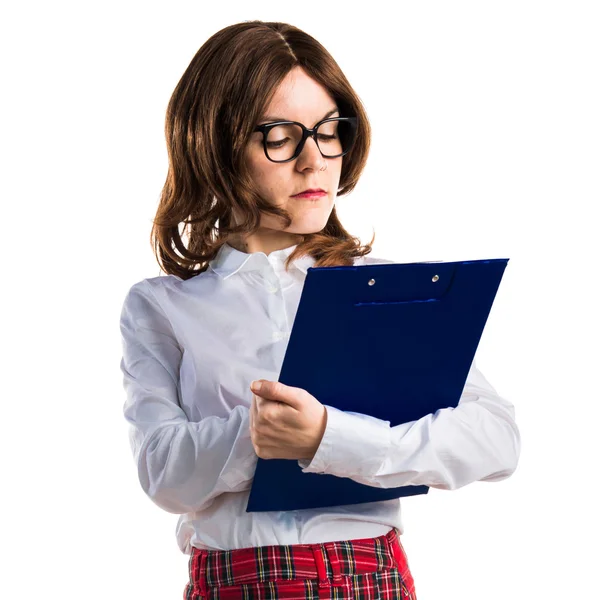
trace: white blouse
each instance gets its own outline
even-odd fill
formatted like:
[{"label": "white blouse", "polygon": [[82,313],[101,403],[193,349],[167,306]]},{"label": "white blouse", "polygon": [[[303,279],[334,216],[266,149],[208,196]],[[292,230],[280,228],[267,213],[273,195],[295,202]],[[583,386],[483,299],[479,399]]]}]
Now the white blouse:
[{"label": "white blouse", "polygon": [[[400,499],[316,509],[274,512],[246,513],[246,507],[257,459],[249,432],[250,382],[258,378],[277,382],[307,271],[316,261],[308,256],[295,261],[287,274],[283,263],[296,246],[269,253],[243,253],[225,243],[205,272],[187,280],[169,274],[141,280],[130,287],[124,301],[120,321],[123,355],[120,365],[126,397],[123,414],[130,425],[130,441],[141,487],[154,503],[168,512],[179,514],[176,536],[181,551],[189,555],[192,546],[216,551],[268,545],[307,544],[381,536],[395,526],[403,534]],[[521,444],[513,405],[497,394],[473,362],[457,407],[440,410],[414,421],[390,427],[390,422],[326,406],[328,416],[325,434],[312,461],[297,461],[304,472],[327,473],[383,488],[418,484],[451,491],[475,481],[498,481],[508,478],[517,468]],[[356,265],[396,262],[367,256],[356,260]]]}]

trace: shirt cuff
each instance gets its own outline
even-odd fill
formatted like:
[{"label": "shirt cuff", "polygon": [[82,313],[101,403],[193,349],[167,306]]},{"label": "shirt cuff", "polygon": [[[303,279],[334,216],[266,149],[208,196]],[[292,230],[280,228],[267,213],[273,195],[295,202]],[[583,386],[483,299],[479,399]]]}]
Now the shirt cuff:
[{"label": "shirt cuff", "polygon": [[390,422],[359,413],[342,411],[334,407],[325,405],[327,412],[327,422],[326,429],[320,444],[312,460],[297,460],[304,473],[330,474],[340,477],[349,477],[358,476],[367,477],[374,476],[382,466],[386,458],[390,447],[391,435]]}]

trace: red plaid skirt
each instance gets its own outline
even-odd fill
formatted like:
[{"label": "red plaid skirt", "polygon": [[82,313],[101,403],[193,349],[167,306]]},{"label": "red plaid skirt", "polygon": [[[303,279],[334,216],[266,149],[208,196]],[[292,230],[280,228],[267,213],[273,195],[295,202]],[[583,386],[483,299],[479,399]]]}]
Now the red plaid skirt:
[{"label": "red plaid skirt", "polygon": [[297,600],[316,599],[342,600],[346,599],[365,600],[416,600],[415,586],[398,530],[394,528],[388,534],[373,538],[312,544],[278,545],[245,548],[227,551],[210,551],[193,548],[189,561],[189,580],[184,589],[183,600]]}]

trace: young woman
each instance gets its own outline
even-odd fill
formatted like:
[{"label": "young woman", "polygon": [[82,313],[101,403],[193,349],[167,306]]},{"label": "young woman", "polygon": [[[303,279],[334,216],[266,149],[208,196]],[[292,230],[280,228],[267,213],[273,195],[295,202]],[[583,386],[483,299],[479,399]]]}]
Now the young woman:
[{"label": "young woman", "polygon": [[[179,515],[177,537],[180,549],[189,556],[189,579],[183,593],[185,600],[256,598],[349,598],[416,599],[415,584],[399,537],[403,532],[400,499],[351,505],[293,511],[248,513],[246,507],[257,457],[294,459],[305,473],[325,473],[375,486],[426,485],[440,489],[455,489],[476,481],[498,481],[509,477],[517,465],[521,443],[512,405],[497,394],[473,363],[458,406],[394,428],[379,419],[326,407],[306,391],[276,383],[308,267],[314,266],[355,265],[390,261],[368,257],[372,244],[362,245],[344,229],[336,213],[335,200],[353,190],[367,161],[371,130],[362,104],[333,58],[315,39],[289,24],[251,21],[228,26],[215,34],[199,49],[174,90],[166,115],[169,170],[152,231],[153,249],[166,275],[141,280],[131,287],[124,301],[120,324],[123,342],[122,370],[127,398],[123,412],[131,427],[131,443],[143,491],[162,509]],[[264,385],[254,393],[250,386],[256,379]]]}]

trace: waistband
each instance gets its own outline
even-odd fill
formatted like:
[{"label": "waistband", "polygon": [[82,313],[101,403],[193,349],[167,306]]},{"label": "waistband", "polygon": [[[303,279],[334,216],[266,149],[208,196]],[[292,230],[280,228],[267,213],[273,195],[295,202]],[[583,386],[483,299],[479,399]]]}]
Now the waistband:
[{"label": "waistband", "polygon": [[277,545],[245,548],[226,551],[203,550],[193,547],[189,562],[190,585],[202,598],[210,587],[227,586],[257,583],[275,579],[318,579],[320,585],[336,585],[343,577],[397,568],[402,576],[409,571],[407,557],[400,541],[400,533],[395,527],[386,534],[378,537],[311,544]]}]

